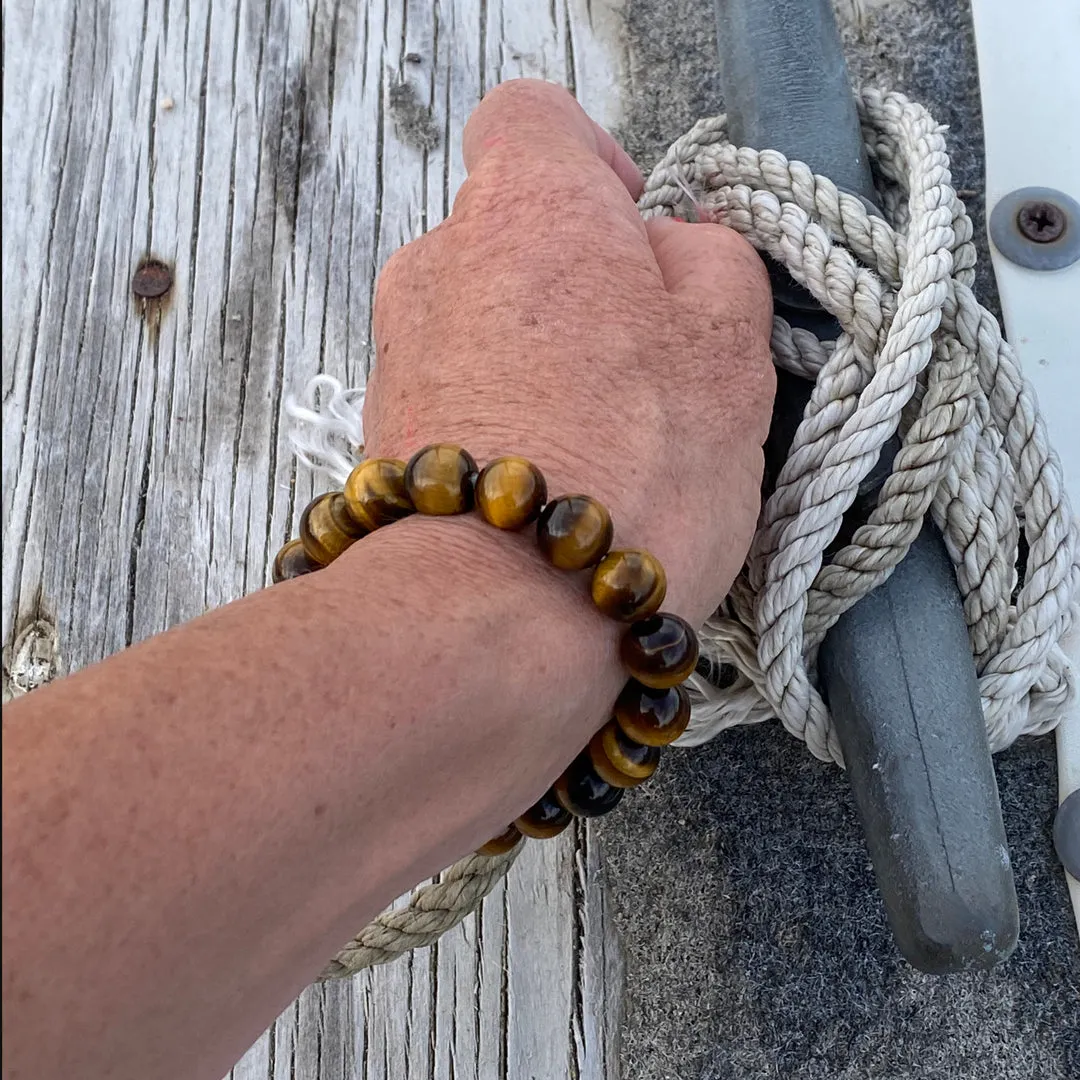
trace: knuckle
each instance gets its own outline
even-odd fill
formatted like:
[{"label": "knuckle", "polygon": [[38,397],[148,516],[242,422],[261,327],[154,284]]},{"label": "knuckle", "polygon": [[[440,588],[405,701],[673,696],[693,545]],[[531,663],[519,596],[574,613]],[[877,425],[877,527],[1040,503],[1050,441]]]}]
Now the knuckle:
[{"label": "knuckle", "polygon": [[454,214],[460,219],[476,220],[500,232],[508,228],[525,228],[543,235],[556,231],[555,224],[573,218],[594,218],[604,215],[606,190],[613,175],[598,159],[572,149],[543,156],[524,156],[514,148],[500,147],[490,152],[462,188],[454,207]]},{"label": "knuckle", "polygon": [[387,297],[393,295],[409,278],[409,256],[407,245],[394,251],[384,265],[378,277],[376,288],[376,303],[385,302]]},{"label": "knuckle", "polygon": [[507,79],[492,89],[486,96],[495,101],[512,101],[534,106],[543,102],[555,102],[574,101],[573,97],[567,89],[558,83],[532,78]]},{"label": "knuckle", "polygon": [[376,288],[376,302],[394,295],[409,286],[412,276],[412,267],[416,253],[414,242],[394,250],[384,265],[378,277]]},{"label": "knuckle", "polygon": [[476,113],[522,113],[534,119],[538,110],[546,111],[555,108],[561,111],[574,102],[573,96],[561,85],[536,79],[520,78],[505,81],[492,88],[484,97]]},{"label": "knuckle", "polygon": [[423,235],[395,250],[385,263],[377,278],[375,294],[375,313],[377,317],[388,308],[393,309],[403,302],[407,303],[415,298],[416,292],[423,290],[425,280],[431,280],[431,262],[438,257],[436,249],[438,242],[433,231]]}]

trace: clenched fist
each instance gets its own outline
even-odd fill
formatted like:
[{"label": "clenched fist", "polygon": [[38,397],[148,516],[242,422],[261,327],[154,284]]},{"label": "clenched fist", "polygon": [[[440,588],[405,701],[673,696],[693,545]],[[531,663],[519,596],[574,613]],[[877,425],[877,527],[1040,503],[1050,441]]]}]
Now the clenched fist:
[{"label": "clenched fist", "polygon": [[447,221],[393,255],[379,281],[375,311],[376,362],[364,412],[368,455],[405,458],[428,442],[459,442],[482,464],[503,453],[526,456],[544,471],[551,496],[584,491],[606,503],[616,524],[615,546],[647,547],[663,561],[669,580],[667,607],[699,623],[719,603],[737,572],[753,534],[774,383],[768,347],[772,305],[765,268],[751,247],[724,226],[641,219],[635,205],[643,180],[628,156],[560,87],[520,80],[502,85],[487,96],[464,130],[464,157],[469,173]]}]

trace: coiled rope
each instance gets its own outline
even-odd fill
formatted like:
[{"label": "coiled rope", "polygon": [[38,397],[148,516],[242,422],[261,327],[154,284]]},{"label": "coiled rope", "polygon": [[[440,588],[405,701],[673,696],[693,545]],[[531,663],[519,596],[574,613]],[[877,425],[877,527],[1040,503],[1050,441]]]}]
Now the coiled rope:
[{"label": "coiled rope", "polygon": [[[761,519],[747,562],[724,603],[700,634],[704,656],[737,672],[733,683],[721,690],[699,675],[693,680],[694,718],[680,745],[698,745],[730,726],[777,718],[819,758],[843,763],[830,714],[815,685],[816,649],[839,616],[884,580],[905,556],[929,512],[941,530],[957,572],[991,750],[1000,751],[1021,735],[1051,731],[1074,690],[1075,675],[1059,643],[1073,621],[1080,592],[1080,536],[1035,399],[994,317],[978,303],[971,289],[976,259],[972,223],[952,185],[944,132],[924,107],[897,93],[869,89],[858,94],[861,123],[885,218],[870,213],[859,199],[775,151],[735,147],[727,138],[724,116],[703,120],[675,142],[651,175],[639,205],[644,216],[683,213],[689,201],[703,217],[723,222],[782,265],[841,325],[839,339],[826,343],[776,317],[771,344],[776,366],[814,381],[812,396]],[[518,849],[501,857],[468,856],[414,894],[407,907],[381,915],[338,955],[323,977],[342,977],[430,943],[476,908],[511,866]],[[321,375],[308,389],[308,404],[290,403],[297,456],[342,483],[357,460],[347,449],[361,445],[360,392]],[[825,553],[885,444],[896,436],[901,444],[869,518],[826,564]]]}]

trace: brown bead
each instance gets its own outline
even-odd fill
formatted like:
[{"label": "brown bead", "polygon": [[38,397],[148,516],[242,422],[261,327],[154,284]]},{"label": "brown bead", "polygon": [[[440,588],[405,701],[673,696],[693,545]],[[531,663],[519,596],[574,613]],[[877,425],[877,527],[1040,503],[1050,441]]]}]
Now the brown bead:
[{"label": "brown bead", "polygon": [[501,529],[517,530],[537,519],[547,498],[546,482],[538,469],[524,458],[509,456],[496,459],[484,467],[477,480],[475,495],[477,508],[485,521]]},{"label": "brown bead", "polygon": [[387,458],[375,458],[363,461],[352,470],[346,482],[343,494],[348,511],[353,519],[369,531],[383,527],[413,513],[414,508],[405,488],[404,476],[406,465],[403,461]]},{"label": "brown bead", "polygon": [[695,632],[687,622],[675,615],[665,613],[654,615],[632,625],[622,640],[620,651],[622,661],[633,677],[646,685],[656,688],[672,687],[684,681],[694,670],[698,659],[699,647]]},{"label": "brown bead", "polygon": [[598,775],[587,752],[582,752],[558,779],[552,789],[559,804],[573,815],[580,817],[591,817],[608,813],[616,807],[623,797],[624,789],[608,783]]},{"label": "brown bead", "polygon": [[433,444],[418,451],[407,464],[404,477],[406,490],[417,513],[439,516],[467,513],[473,506],[477,465],[472,457],[459,446],[451,444]]},{"label": "brown bead", "polygon": [[559,834],[571,823],[572,815],[559,804],[553,791],[549,790],[546,794],[515,821],[515,825],[524,835],[538,839],[547,839]]},{"label": "brown bead", "polygon": [[522,835],[515,825],[511,824],[502,834],[493,838],[476,850],[476,854],[487,856],[501,855],[511,850],[521,840]]},{"label": "brown bead", "polygon": [[539,547],[552,564],[560,569],[574,571],[584,569],[597,563],[608,553],[613,537],[613,525],[608,511],[597,501],[586,495],[568,495],[550,501],[540,514],[537,527]]},{"label": "brown bead", "polygon": [[594,603],[603,614],[622,622],[633,622],[650,616],[658,610],[666,594],[666,575],[660,562],[647,551],[634,549],[612,551],[604,557],[593,573],[591,592]]},{"label": "brown bead", "polygon": [[332,496],[329,501],[329,512],[334,523],[341,532],[355,540],[360,539],[367,535],[369,531],[364,525],[356,520],[350,513],[343,493],[331,493]]},{"label": "brown bead", "polygon": [[588,753],[594,769],[603,780],[616,787],[627,788],[640,784],[655,772],[660,758],[660,749],[655,746],[642,745],[628,738],[615,721],[609,721],[591,740],[588,747]]},{"label": "brown bead", "polygon": [[690,701],[685,689],[679,686],[655,690],[631,678],[621,692],[614,706],[614,719],[625,734],[637,743],[658,747],[673,743],[686,729],[690,719]]},{"label": "brown bead", "polygon": [[272,568],[272,582],[277,583],[310,573],[321,568],[307,553],[301,540],[294,539],[287,542],[276,555]]},{"label": "brown bead", "polygon": [[309,556],[320,565],[328,565],[364,534],[364,530],[353,520],[346,510],[341,492],[330,492],[313,499],[302,513],[299,524],[299,536]]}]

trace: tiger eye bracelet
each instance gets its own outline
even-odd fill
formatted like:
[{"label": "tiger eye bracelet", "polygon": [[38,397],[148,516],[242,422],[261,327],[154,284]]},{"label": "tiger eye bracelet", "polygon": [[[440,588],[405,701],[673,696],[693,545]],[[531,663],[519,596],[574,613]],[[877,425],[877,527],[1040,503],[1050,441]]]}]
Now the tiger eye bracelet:
[{"label": "tiger eye bracelet", "polygon": [[590,595],[599,612],[628,626],[620,645],[620,658],[631,676],[615,703],[612,716],[540,800],[477,852],[495,856],[511,849],[525,836],[540,839],[558,836],[575,817],[595,817],[616,808],[626,790],[647,780],[657,770],[662,748],[676,740],[688,726],[691,704],[681,684],[695,670],[699,649],[695,630],[679,616],[659,611],[666,594],[666,577],[660,562],[647,551],[636,549],[611,550],[615,528],[607,509],[588,495],[572,494],[548,500],[546,480],[534,464],[521,457],[500,457],[479,470],[472,456],[454,444],[433,444],[418,451],[408,462],[384,458],[364,460],[354,468],[341,491],[318,496],[302,511],[298,538],[288,541],[273,561],[272,579],[275,583],[320,570],[369,533],[415,513],[438,516],[457,515],[476,509],[484,520],[497,528],[517,531],[535,523],[539,548],[553,566],[569,571],[591,570]]}]

